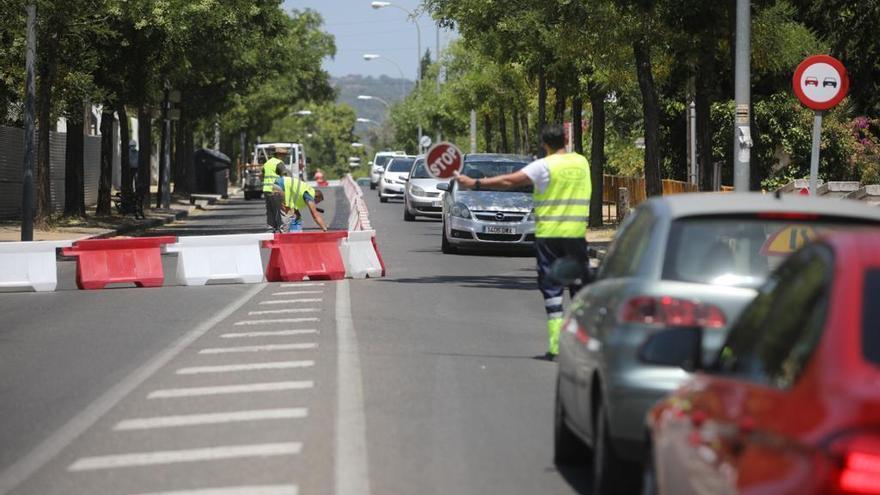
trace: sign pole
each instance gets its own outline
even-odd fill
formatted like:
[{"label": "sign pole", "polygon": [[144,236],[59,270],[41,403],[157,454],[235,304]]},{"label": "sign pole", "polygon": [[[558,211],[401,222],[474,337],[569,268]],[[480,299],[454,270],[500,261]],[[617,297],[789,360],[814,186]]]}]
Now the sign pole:
[{"label": "sign pole", "polygon": [[735,73],[735,85],[736,119],[734,130],[734,184],[736,192],[746,192],[750,190],[750,150],[753,145],[750,130],[750,113],[751,99],[750,84],[751,70],[750,66],[751,44],[751,0],[737,0],[736,5]]},{"label": "sign pole", "polygon": [[814,196],[817,195],[817,188],[819,164],[822,123],[823,119],[823,111],[816,111],[814,115],[814,119],[812,139],[811,167],[810,172],[810,194]]}]

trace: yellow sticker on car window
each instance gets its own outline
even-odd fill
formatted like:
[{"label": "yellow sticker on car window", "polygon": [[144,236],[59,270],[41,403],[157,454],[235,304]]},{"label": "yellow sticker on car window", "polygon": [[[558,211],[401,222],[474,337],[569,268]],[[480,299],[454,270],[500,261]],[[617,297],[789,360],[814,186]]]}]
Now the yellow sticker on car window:
[{"label": "yellow sticker on car window", "polygon": [[783,228],[768,238],[763,245],[760,253],[767,256],[782,256],[790,254],[812,240],[818,237],[818,233],[813,227],[802,225],[792,225]]}]

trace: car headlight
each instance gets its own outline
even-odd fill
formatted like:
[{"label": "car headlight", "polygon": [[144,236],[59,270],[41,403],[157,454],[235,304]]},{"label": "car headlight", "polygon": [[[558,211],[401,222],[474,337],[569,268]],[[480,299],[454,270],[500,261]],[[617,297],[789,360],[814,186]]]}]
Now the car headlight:
[{"label": "car headlight", "polygon": [[425,196],[426,194],[425,190],[419,186],[413,185],[410,188],[410,193],[414,195],[421,196]]},{"label": "car headlight", "polygon": [[466,219],[471,219],[471,213],[467,206],[462,203],[457,203],[452,206],[451,211],[452,215],[458,217]]},{"label": "car headlight", "polygon": [[532,209],[529,214],[526,220],[531,222],[535,221],[535,213],[534,209]]}]

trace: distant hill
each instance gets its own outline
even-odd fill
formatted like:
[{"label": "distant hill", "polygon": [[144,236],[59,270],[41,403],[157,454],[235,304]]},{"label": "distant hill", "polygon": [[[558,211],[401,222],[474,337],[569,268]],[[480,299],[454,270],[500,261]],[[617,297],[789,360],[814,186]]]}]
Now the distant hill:
[{"label": "distant hill", "polygon": [[[382,76],[378,78],[372,76],[349,75],[341,77],[335,77],[331,79],[331,83],[337,90],[337,102],[348,104],[356,110],[358,116],[370,119],[379,122],[384,122],[386,115],[386,106],[377,101],[361,100],[356,99],[358,95],[368,95],[380,98],[391,104],[401,99],[413,89],[415,83],[410,80]],[[359,135],[365,129],[360,124],[357,128]]]}]

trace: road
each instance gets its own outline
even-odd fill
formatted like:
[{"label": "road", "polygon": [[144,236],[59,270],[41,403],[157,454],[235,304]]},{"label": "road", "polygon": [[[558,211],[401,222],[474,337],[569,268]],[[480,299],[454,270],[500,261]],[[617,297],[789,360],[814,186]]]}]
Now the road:
[{"label": "road", "polygon": [[[75,290],[73,262],[60,262],[58,293],[0,293],[0,394],[0,494],[242,494],[341,493],[383,494],[584,493],[586,470],[557,471],[552,462],[552,415],[556,364],[534,358],[545,351],[542,301],[535,287],[533,257],[482,252],[448,257],[440,253],[439,221],[403,222],[401,203],[380,204],[373,194],[366,197],[389,273],[385,279],[283,284],[180,286],[173,279],[174,256],[165,255],[166,286],[155,289],[119,288],[90,292]],[[255,232],[263,230],[263,204],[235,198],[200,215],[150,233],[182,235]],[[330,190],[325,207],[336,228],[345,224],[347,212],[342,190]]]}]

